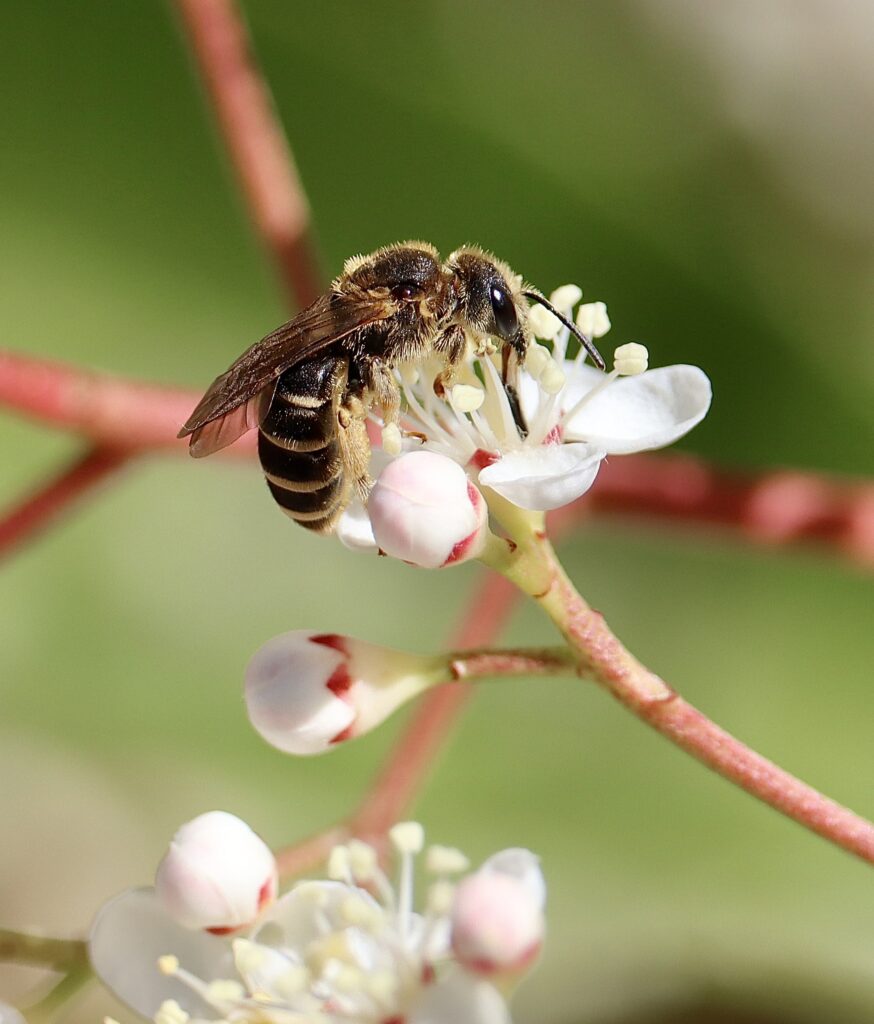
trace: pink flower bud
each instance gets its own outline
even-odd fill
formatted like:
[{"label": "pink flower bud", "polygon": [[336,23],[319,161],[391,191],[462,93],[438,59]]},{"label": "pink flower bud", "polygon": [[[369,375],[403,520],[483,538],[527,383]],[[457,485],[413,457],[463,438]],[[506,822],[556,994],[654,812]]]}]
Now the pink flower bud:
[{"label": "pink flower bud", "polygon": [[244,821],[227,812],[213,811],[201,815],[181,827],[175,835],[157,870],[155,884],[157,897],[171,918],[186,928],[207,930],[215,934],[227,934],[252,923],[263,907],[275,899],[278,884],[275,860],[269,848]]},{"label": "pink flower bud", "polygon": [[294,631],[276,636],[261,647],[251,659],[245,674],[245,698],[250,722],[268,743],[287,753],[305,755],[322,753],[339,743],[369,731],[401,705],[436,681],[428,660],[344,636]]},{"label": "pink flower bud", "polygon": [[536,858],[529,851],[513,850],[497,854],[459,884],[452,909],[452,947],[458,961],[470,970],[481,974],[516,973],[530,966],[540,951],[544,934],[544,918],[543,913],[545,889]]},{"label": "pink flower bud", "polygon": [[482,496],[458,463],[435,452],[419,450],[405,454],[389,463],[378,477],[367,506],[376,543],[387,554],[425,568],[439,568],[475,557],[481,552],[487,535],[487,506]]}]

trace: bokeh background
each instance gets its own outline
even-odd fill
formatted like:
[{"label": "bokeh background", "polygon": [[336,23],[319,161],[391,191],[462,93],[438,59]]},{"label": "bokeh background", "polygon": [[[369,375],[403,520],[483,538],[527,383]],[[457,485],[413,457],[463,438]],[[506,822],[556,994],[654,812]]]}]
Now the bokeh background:
[{"label": "bokeh background", "polygon": [[[487,245],[546,291],[570,279],[610,306],[614,342],[644,340],[657,363],[688,361],[704,366],[714,381],[714,410],[682,447],[730,467],[802,467],[862,476],[872,471],[874,345],[874,8],[865,0],[628,0],[575,3],[297,3],[251,0],[243,6],[313,204],[327,271],[335,273],[346,256],[406,237],[425,237],[446,251],[467,240]],[[324,759],[293,761],[262,745],[243,717],[240,686],[244,662],[265,639],[288,628],[318,627],[421,650],[437,650],[459,615],[477,569],[428,573],[353,554],[295,528],[275,509],[254,466],[166,457],[137,465],[57,530],[4,565],[0,579],[0,923],[76,932],[114,891],[148,880],[170,834],[185,819],[217,806],[243,815],[275,846],[334,822],[355,803],[398,731],[399,720]],[[592,688],[570,681],[517,680],[483,687],[415,808],[434,840],[462,844],[475,859],[505,845],[524,844],[541,853],[550,891],[548,951],[515,1003],[517,1021],[541,1024],[862,1024],[874,1015],[874,889],[869,868],[799,829],[693,763]],[[247,345],[285,317],[274,275],[247,223],[170,7],[157,1],[0,5],[0,338],[3,346],[155,380],[202,387]],[[874,662],[871,576],[828,553],[753,549],[735,537],[684,527],[671,530],[616,518],[587,523],[561,548],[572,575],[635,652],[720,723],[787,767],[868,816],[874,815],[871,667]],[[0,418],[0,486],[6,503],[74,452],[75,441],[7,416]],[[505,635],[513,643],[551,642],[551,629],[535,610],[519,609]],[[95,990],[67,1016],[84,1022],[121,1009]],[[0,995],[16,996],[31,977],[5,971]]]}]

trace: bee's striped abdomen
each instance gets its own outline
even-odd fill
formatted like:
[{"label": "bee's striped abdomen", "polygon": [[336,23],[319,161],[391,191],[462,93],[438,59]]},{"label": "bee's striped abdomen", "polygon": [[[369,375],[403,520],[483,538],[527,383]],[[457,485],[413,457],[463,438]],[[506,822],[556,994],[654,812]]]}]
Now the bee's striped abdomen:
[{"label": "bee's striped abdomen", "polygon": [[271,493],[285,513],[303,526],[320,532],[330,530],[347,503],[353,483],[345,472],[339,435],[338,412],[345,388],[349,362],[343,357],[327,357],[323,356],[290,367],[279,378],[271,405],[260,426],[258,446],[259,456]]}]

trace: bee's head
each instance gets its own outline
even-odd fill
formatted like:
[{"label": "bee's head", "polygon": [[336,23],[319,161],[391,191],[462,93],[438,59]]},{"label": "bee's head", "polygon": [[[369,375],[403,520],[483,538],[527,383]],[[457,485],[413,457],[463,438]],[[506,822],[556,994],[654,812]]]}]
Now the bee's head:
[{"label": "bee's head", "polygon": [[560,311],[554,308],[540,292],[523,284],[521,278],[502,262],[476,248],[465,247],[451,254],[446,264],[454,283],[459,311],[472,329],[499,337],[516,352],[519,362],[523,362],[532,336],[528,321],[529,302],[535,302],[546,307],[574,334],[599,368],[604,369],[604,361],[590,339],[586,336]]},{"label": "bee's head", "polygon": [[531,336],[528,324],[528,304],[522,293],[522,281],[506,264],[476,248],[464,247],[451,254],[445,265],[451,279],[457,308],[461,318],[473,331],[498,337],[515,351],[521,363],[524,359]]}]

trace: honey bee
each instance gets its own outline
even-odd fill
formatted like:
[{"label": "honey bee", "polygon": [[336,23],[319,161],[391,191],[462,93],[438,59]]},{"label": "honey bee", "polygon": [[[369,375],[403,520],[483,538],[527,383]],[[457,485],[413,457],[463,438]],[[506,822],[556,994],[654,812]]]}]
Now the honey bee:
[{"label": "honey bee", "polygon": [[190,436],[190,455],[201,458],[228,446],[250,429],[258,428],[258,453],[270,492],[287,516],[315,532],[330,533],[355,493],[364,499],[371,484],[368,474],[370,448],[365,421],[373,405],[380,407],[385,425],[398,425],[402,395],[393,369],[434,357],[443,365],[432,384],[439,397],[445,393],[466,354],[469,336],[481,351],[490,336],[502,342],[502,379],[520,434],[527,432],[514,383],[517,366],[524,362],[532,336],[528,321],[529,301],[544,305],[575,334],[600,368],[605,366],[593,343],[536,290],[523,284],[507,265],[475,247],[460,248],[444,261],[430,243],[405,242],[349,259],[328,292],[303,311],[249,348],[210,385],[178,436]]}]

